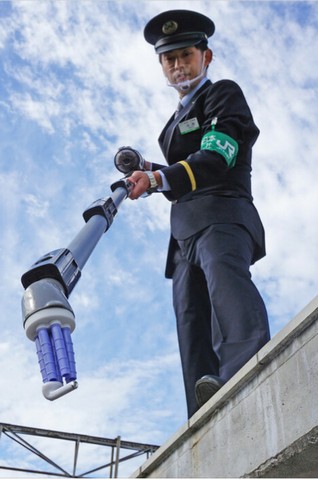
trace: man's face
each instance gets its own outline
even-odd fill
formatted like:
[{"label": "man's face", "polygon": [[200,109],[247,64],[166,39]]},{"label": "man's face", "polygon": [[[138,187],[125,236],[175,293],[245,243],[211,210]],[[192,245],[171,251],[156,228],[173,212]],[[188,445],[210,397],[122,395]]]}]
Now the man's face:
[{"label": "man's face", "polygon": [[[162,53],[160,59],[164,74],[167,78],[170,84],[175,84],[196,78],[202,72],[202,68],[206,67],[210,62],[212,58],[212,53],[209,49],[203,52],[195,47],[187,47],[173,50],[165,53]],[[191,85],[191,90],[195,87],[200,80]]]}]

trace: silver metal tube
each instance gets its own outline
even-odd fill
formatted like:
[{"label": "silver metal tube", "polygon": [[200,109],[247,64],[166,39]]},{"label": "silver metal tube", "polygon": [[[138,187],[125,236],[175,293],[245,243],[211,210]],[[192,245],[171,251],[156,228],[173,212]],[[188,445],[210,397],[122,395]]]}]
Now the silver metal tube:
[{"label": "silver metal tube", "polygon": [[89,219],[89,220],[71,242],[67,248],[73,255],[76,261],[79,268],[82,269],[85,264],[99,241],[101,237],[104,233],[107,227],[107,220],[103,216],[99,215],[95,215]]}]

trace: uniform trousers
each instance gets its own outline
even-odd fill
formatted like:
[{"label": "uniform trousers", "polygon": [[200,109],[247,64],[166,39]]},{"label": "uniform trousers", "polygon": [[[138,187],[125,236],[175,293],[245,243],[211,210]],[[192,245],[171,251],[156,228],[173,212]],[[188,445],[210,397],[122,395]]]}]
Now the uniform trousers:
[{"label": "uniform trousers", "polygon": [[195,397],[195,382],[206,374],[216,375],[226,382],[270,339],[267,313],[263,300],[251,279],[250,267],[253,256],[254,242],[248,231],[243,226],[234,224],[214,224],[185,240],[178,241],[179,248],[174,257],[175,266],[173,276],[173,303],[177,321],[177,330],[189,419],[198,409]]}]

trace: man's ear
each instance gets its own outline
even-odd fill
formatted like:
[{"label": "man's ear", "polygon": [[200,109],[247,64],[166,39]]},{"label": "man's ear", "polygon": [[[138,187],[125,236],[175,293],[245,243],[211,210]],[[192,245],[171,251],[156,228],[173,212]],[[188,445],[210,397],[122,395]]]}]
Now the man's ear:
[{"label": "man's ear", "polygon": [[212,50],[208,48],[205,52],[205,66],[207,66],[212,62],[213,58],[213,54]]}]

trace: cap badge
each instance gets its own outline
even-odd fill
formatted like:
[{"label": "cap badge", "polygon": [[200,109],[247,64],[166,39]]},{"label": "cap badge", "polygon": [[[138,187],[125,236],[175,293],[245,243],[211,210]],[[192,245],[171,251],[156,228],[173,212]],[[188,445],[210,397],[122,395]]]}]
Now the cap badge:
[{"label": "cap badge", "polygon": [[171,35],[171,34],[175,33],[178,28],[178,23],[172,20],[165,22],[163,26],[162,27],[162,32],[167,35]]}]

